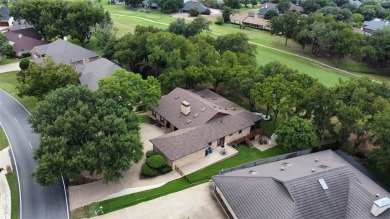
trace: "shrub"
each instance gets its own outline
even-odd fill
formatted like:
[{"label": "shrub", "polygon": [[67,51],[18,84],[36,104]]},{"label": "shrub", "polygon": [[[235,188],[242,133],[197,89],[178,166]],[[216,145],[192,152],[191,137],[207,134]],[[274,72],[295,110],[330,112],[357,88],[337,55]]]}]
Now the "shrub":
[{"label": "shrub", "polygon": [[219,25],[223,25],[224,24],[224,20],[222,16],[218,16],[216,19],[215,24]]},{"label": "shrub", "polygon": [[146,152],[146,157],[149,158],[155,155],[158,155],[158,153],[152,150]]},{"label": "shrub", "polygon": [[172,167],[168,166],[166,166],[161,169],[162,174],[164,174],[168,173],[172,171]]},{"label": "shrub", "polygon": [[146,163],[151,167],[155,169],[159,169],[163,167],[165,165],[166,165],[165,159],[160,155],[156,155],[149,157],[146,161]]},{"label": "shrub", "polygon": [[210,15],[211,13],[210,9],[207,8],[202,14],[206,15]]},{"label": "shrub", "polygon": [[188,10],[188,14],[189,13],[191,17],[197,17],[200,13],[198,9],[196,8],[192,8]]},{"label": "shrub", "polygon": [[20,61],[19,66],[21,70],[25,70],[29,67],[30,59],[28,58],[24,58]]},{"label": "shrub", "polygon": [[141,173],[145,176],[153,177],[157,175],[157,171],[153,169],[150,167],[145,163],[146,164],[143,164],[141,169]]}]

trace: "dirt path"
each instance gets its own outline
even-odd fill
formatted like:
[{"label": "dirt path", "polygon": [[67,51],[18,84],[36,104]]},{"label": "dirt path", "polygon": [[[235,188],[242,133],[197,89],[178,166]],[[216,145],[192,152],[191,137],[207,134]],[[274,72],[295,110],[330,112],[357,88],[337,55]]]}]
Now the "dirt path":
[{"label": "dirt path", "polygon": [[[345,70],[328,65],[321,62],[304,56],[289,52],[277,49],[267,46],[263,45],[253,42],[249,41],[249,43],[250,43],[257,46],[269,49],[283,53],[293,56],[301,58],[312,62],[336,71],[338,71],[345,74],[351,75],[357,77],[363,77]],[[119,14],[110,14],[116,16],[130,17],[139,19],[147,21],[154,23],[160,24],[168,26],[170,24],[159,22],[152,20],[136,16],[125,15]],[[215,32],[211,32],[212,34],[220,36],[221,34]],[[381,82],[376,80],[370,79],[373,81],[377,83],[381,83]]]}]

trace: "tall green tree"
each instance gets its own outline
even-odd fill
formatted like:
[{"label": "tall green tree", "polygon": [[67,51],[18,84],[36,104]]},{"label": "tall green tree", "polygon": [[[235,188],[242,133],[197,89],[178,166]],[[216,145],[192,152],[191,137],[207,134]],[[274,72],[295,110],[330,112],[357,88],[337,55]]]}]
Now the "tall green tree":
[{"label": "tall green tree", "polygon": [[161,9],[162,12],[167,13],[174,13],[179,11],[183,6],[184,5],[184,1],[182,0],[158,0],[156,1],[158,5]]},{"label": "tall green tree", "polygon": [[12,47],[9,43],[7,38],[2,34],[0,36],[0,56],[6,56],[11,55],[12,51]]},{"label": "tall green tree", "polygon": [[240,0],[224,0],[225,5],[233,9],[237,9],[241,8],[241,5]]},{"label": "tall green tree", "polygon": [[156,105],[161,96],[161,87],[159,81],[155,78],[150,76],[146,80],[142,79],[141,75],[130,72],[121,69],[114,72],[109,76],[99,81],[99,87],[98,94],[105,99],[112,99],[116,101],[120,107],[128,107],[131,111],[135,107],[142,105],[147,106]]},{"label": "tall green tree", "polygon": [[290,119],[282,122],[279,126],[276,131],[277,138],[276,141],[278,145],[282,146],[282,147],[291,151],[296,150],[300,150],[312,148],[318,145],[318,138],[315,133],[312,125],[309,121],[296,116],[295,116]]},{"label": "tall green tree", "polygon": [[64,87],[71,84],[78,84],[78,78],[80,77],[80,73],[76,72],[70,65],[61,63],[55,63],[51,57],[45,57],[42,63],[39,64],[34,62],[31,62],[26,70],[19,71],[17,74],[17,79],[19,83],[17,87],[18,91],[18,96],[22,97],[25,96],[34,96],[41,100],[50,92],[59,88]]},{"label": "tall green tree", "polygon": [[254,46],[249,43],[249,39],[247,35],[243,33],[232,33],[234,34],[229,34],[218,36],[216,40],[215,45],[216,48],[221,54],[226,51],[231,51],[235,53],[240,53],[247,54],[251,56],[254,56],[256,49]]},{"label": "tall green tree", "polygon": [[271,35],[277,35],[281,33],[285,36],[285,46],[287,46],[287,40],[294,37],[300,30],[299,22],[301,15],[299,12],[293,12],[289,11],[278,17],[275,17],[270,20],[271,28]]},{"label": "tall green tree", "polygon": [[282,13],[284,13],[289,10],[291,2],[291,0],[280,0],[277,6],[277,9]]},{"label": "tall green tree", "polygon": [[224,20],[225,23],[229,23],[230,21],[230,17],[233,13],[233,12],[232,8],[228,7],[229,6],[224,6],[222,9],[222,16]]},{"label": "tall green tree", "polygon": [[79,176],[81,172],[87,171],[91,174],[102,174],[104,182],[111,182],[119,180],[124,171],[129,170],[133,162],[139,162],[143,156],[142,145],[138,132],[139,128],[137,116],[125,107],[119,107],[114,100],[99,98],[85,86],[71,86],[61,88],[52,92],[42,101],[38,103],[34,111],[28,120],[35,132],[40,134],[40,146],[34,153],[34,158],[37,162],[37,167],[32,174],[40,185],[44,186],[53,185],[61,174],[66,178],[73,179]]},{"label": "tall green tree", "polygon": [[190,23],[189,24],[185,22],[184,18],[179,18],[175,21],[169,24],[168,31],[179,35],[183,35],[184,37],[188,37],[193,36],[199,34],[204,31],[209,31],[209,25],[212,23],[202,16],[198,16]]}]

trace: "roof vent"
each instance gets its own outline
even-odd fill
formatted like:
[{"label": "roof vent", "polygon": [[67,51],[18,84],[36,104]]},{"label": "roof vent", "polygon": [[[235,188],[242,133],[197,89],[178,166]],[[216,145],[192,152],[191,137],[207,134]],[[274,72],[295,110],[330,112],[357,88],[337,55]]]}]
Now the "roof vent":
[{"label": "roof vent", "polygon": [[319,160],[317,159],[315,159],[315,162],[319,162]]},{"label": "roof vent", "polygon": [[284,167],[280,167],[280,170],[283,171],[286,169]]},{"label": "roof vent", "polygon": [[207,109],[205,108],[203,108],[202,107],[201,112],[203,112]]},{"label": "roof vent", "polygon": [[378,194],[374,195],[377,197],[375,198],[379,198],[380,195]]},{"label": "roof vent", "polygon": [[233,111],[237,110],[235,109],[237,108],[232,108]]},{"label": "roof vent", "polygon": [[198,113],[194,114],[193,118],[194,117],[195,118],[199,116],[199,114]]},{"label": "roof vent", "polygon": [[192,120],[187,120],[186,123],[188,124],[192,122]]},{"label": "roof vent", "polygon": [[285,162],[281,164],[284,166],[292,166],[292,163]]},{"label": "roof vent", "polygon": [[22,38],[22,34],[18,34],[18,37],[19,39]]},{"label": "roof vent", "polygon": [[382,213],[389,208],[390,208],[390,199],[386,197],[375,201],[372,207],[371,212],[373,215],[377,217],[378,216]]},{"label": "roof vent", "polygon": [[179,96],[173,98],[176,100],[181,97]]},{"label": "roof vent", "polygon": [[330,166],[323,165],[319,165],[318,168],[326,169]]},{"label": "roof vent", "polygon": [[252,170],[248,171],[248,173],[252,175],[258,174],[256,171]]},{"label": "roof vent", "polygon": [[313,172],[317,171],[313,168],[313,169],[310,170]]},{"label": "roof vent", "polygon": [[328,187],[324,179],[319,179],[319,182],[324,190],[327,190],[328,188]]},{"label": "roof vent", "polygon": [[218,99],[214,97],[211,99],[216,100]]}]

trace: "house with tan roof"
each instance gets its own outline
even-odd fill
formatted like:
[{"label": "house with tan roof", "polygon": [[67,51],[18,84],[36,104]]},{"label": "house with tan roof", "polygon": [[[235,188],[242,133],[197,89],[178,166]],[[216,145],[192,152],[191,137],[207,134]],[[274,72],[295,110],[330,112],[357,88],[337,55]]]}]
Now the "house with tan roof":
[{"label": "house with tan roof", "polygon": [[224,171],[212,178],[215,183],[214,195],[224,210],[228,218],[252,219],[263,218],[298,219],[381,219],[390,218],[390,195],[387,188],[383,186],[381,182],[376,179],[354,160],[342,152],[329,150],[295,157],[291,154],[282,156],[290,159],[277,157],[265,159]]},{"label": "house with tan roof", "polygon": [[231,23],[248,26],[249,27],[260,29],[269,29],[268,24],[268,20],[266,20],[262,17],[254,12],[250,12],[246,13],[238,13],[233,15],[230,19]]},{"label": "house with tan roof", "polygon": [[168,165],[175,169],[182,167],[205,157],[211,153],[218,147],[229,147],[239,143],[250,137],[255,133],[260,133],[260,117],[252,113],[217,94],[209,90],[204,90],[197,92],[177,88],[161,98],[157,106],[154,106],[149,114],[150,117],[170,131],[169,133],[159,137],[149,140],[153,145],[153,150],[162,155],[166,160]]}]

